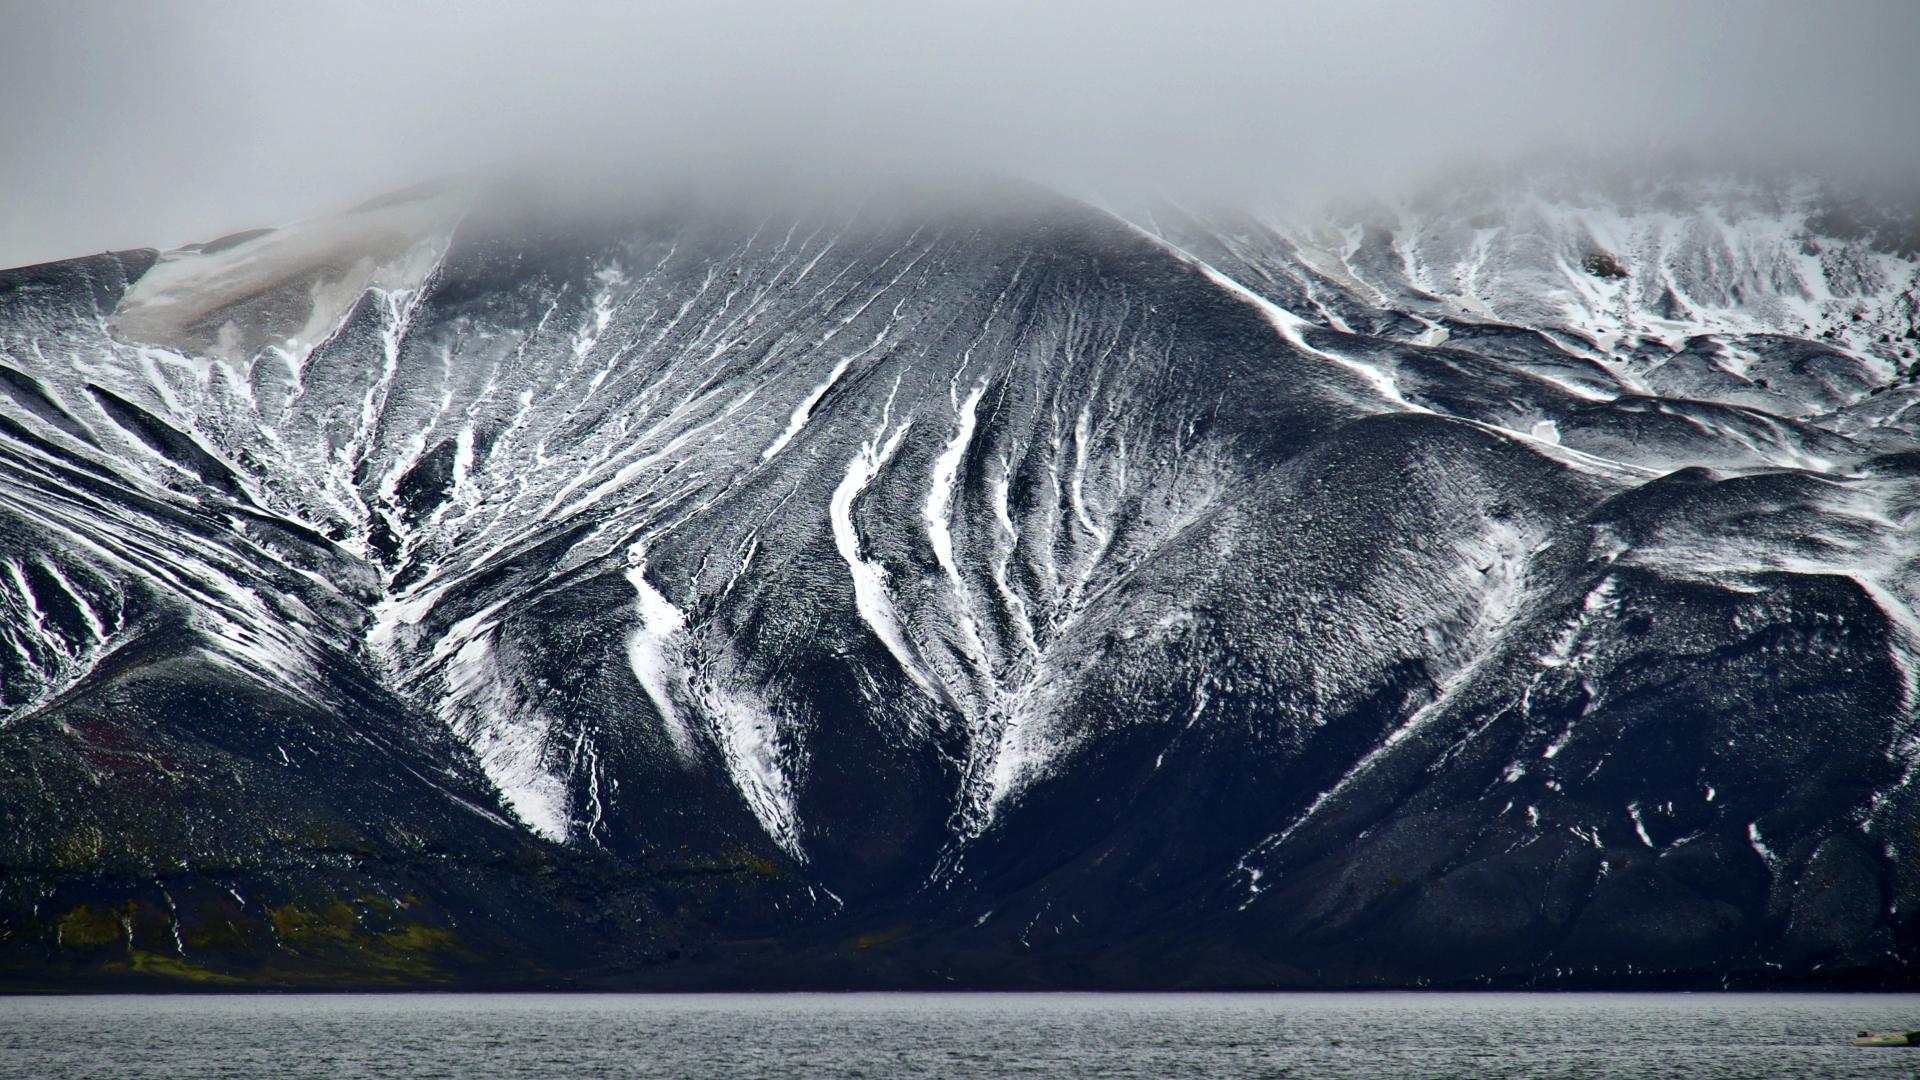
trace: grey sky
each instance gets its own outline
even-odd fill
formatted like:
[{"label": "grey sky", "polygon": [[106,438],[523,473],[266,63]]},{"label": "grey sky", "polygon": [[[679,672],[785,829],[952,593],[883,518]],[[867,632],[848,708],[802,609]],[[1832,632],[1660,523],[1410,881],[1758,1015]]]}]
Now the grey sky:
[{"label": "grey sky", "polygon": [[1755,0],[1273,3],[1240,0],[882,3],[386,3],[201,0],[160,3],[0,0],[0,266],[120,247],[175,244],[334,209],[419,179],[510,155],[538,155],[558,169],[608,153],[723,165],[762,147],[858,169],[897,164],[1016,172],[1093,185],[1149,183],[1276,195],[1368,185],[1444,163],[1549,148],[1604,152],[1679,144],[1912,173],[1920,160],[1920,0]]}]

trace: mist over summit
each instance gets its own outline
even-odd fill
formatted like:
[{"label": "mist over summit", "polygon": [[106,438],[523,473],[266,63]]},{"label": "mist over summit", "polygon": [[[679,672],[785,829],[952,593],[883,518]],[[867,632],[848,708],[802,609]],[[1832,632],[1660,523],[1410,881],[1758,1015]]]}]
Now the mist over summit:
[{"label": "mist over summit", "polygon": [[333,2],[275,7],[186,0],[162,8],[66,7],[0,2],[0,91],[12,105],[0,119],[0,265],[22,265],[144,242],[164,247],[330,212],[378,192],[503,161],[538,161],[550,176],[596,171],[605,160],[723,172],[782,158],[849,181],[891,169],[943,175],[1007,174],[1073,192],[1164,191],[1186,201],[1253,202],[1392,190],[1452,163],[1506,162],[1532,154],[1611,156],[1686,152],[1714,161],[1832,172],[1863,182],[1916,174],[1920,153],[1910,114],[1920,86],[1911,58],[1920,40],[1920,14],[1900,0],[1859,0],[1834,11],[1778,0],[1725,4],[1467,2],[1441,6],[1383,0],[1336,4],[1197,2],[885,4],[851,0],[801,6],[734,0],[706,4],[610,3],[573,5]]}]

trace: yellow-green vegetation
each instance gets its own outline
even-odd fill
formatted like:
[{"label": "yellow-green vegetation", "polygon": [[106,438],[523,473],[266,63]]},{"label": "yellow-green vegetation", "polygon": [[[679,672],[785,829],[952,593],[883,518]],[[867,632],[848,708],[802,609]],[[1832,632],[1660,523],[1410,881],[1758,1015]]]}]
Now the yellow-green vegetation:
[{"label": "yellow-green vegetation", "polygon": [[243,981],[233,976],[207,969],[181,956],[140,948],[128,944],[129,929],[138,914],[135,904],[130,901],[118,907],[98,908],[85,904],[77,905],[57,918],[54,924],[56,942],[64,950],[96,950],[110,947],[120,955],[101,964],[101,970],[125,972],[168,980],[205,984],[232,985]]},{"label": "yellow-green vegetation", "polygon": [[186,955],[140,947],[155,932],[150,924],[141,924],[139,906],[131,900],[112,908],[80,904],[59,915],[53,922],[54,941],[76,961],[102,972],[120,972],[161,981],[234,986],[251,984],[265,986],[326,985],[342,978],[401,986],[444,982],[450,977],[442,965],[468,954],[448,928],[394,918],[406,910],[383,896],[369,895],[350,901],[336,896],[314,904],[289,903],[266,907],[267,920],[279,949],[275,955],[259,957],[260,967],[232,968],[230,958],[217,971],[195,960],[195,950],[204,947],[220,948],[249,938],[243,926],[260,924],[243,916],[240,926],[225,918],[208,922],[188,918],[178,929]]},{"label": "yellow-green vegetation", "polygon": [[351,941],[360,924],[359,916],[349,905],[337,898],[318,909],[306,909],[290,904],[267,907],[267,914],[280,941],[295,948],[321,946]]},{"label": "yellow-green vegetation", "polygon": [[58,945],[64,948],[95,948],[124,942],[126,935],[126,921],[131,912],[118,909],[97,909],[81,903],[60,916],[55,923],[55,938]]},{"label": "yellow-green vegetation", "polygon": [[[183,920],[179,928],[180,939],[189,951],[228,948],[248,941],[249,937],[238,924],[225,918],[213,919]],[[257,924],[243,918],[249,929],[257,929]]]},{"label": "yellow-green vegetation", "polygon": [[[268,907],[267,913],[279,942],[289,951],[336,968],[348,968],[363,977],[397,983],[441,981],[447,977],[439,964],[463,952],[450,929],[413,922],[401,922],[384,929],[370,926],[354,906],[337,897],[321,905],[306,908],[292,903]],[[360,897],[362,905],[381,911],[383,922],[396,908],[382,896]]]},{"label": "yellow-green vegetation", "polygon": [[126,969],[135,973],[167,979],[214,985],[239,985],[245,981],[239,977],[210,970],[192,963],[183,957],[136,948],[130,950]]}]

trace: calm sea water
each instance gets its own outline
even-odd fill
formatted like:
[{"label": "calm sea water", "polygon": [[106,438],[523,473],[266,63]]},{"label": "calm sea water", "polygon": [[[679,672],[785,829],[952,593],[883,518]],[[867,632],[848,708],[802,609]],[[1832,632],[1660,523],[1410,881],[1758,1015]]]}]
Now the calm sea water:
[{"label": "calm sea water", "polygon": [[1920,1049],[1867,1050],[1846,1045],[1855,1029],[1920,1027],[1920,996],[1460,994],[951,995],[861,994],[853,995],[487,995],[0,998],[0,1077],[741,1077],[1263,1076],[1278,1077],[1649,1077],[1914,1076],[1920,1073]]}]

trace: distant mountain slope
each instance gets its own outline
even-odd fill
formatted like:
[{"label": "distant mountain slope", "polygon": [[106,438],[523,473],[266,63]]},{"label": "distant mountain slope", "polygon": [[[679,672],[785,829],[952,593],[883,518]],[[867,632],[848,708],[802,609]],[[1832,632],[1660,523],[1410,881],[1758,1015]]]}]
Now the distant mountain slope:
[{"label": "distant mountain slope", "polygon": [[1699,180],[1606,193],[1561,178],[1493,183],[1300,224],[1261,213],[1109,212],[1022,187],[929,202],[901,192],[802,201],[665,191],[617,205],[560,205],[515,188],[414,193],[336,218],[165,253],[124,252],[0,273],[0,974],[8,986],[187,985],[935,986],[1908,985],[1916,946],[1920,448],[1913,417],[1920,267],[1894,234],[1840,218],[1815,186]]}]

